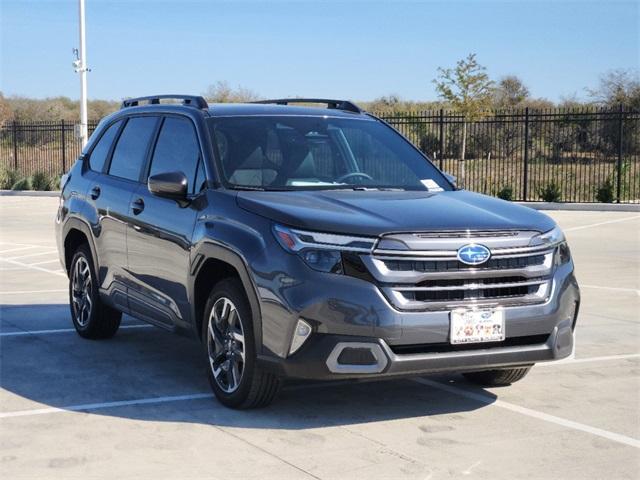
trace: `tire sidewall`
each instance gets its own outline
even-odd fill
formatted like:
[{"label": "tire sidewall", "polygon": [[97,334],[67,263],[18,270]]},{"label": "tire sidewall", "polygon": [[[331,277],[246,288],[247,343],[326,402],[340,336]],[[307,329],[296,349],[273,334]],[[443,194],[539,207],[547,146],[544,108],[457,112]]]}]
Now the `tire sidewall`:
[{"label": "tire sidewall", "polygon": [[[95,327],[99,302],[97,284],[97,279],[93,264],[91,254],[86,246],[82,245],[76,252],[73,257],[71,264],[69,278],[69,301],[72,320],[75,329],[81,334],[86,333]],[[73,282],[72,280],[76,264],[81,257],[85,259],[89,267],[91,278],[91,293],[92,307],[90,315],[86,325],[82,326],[77,320],[73,305]]]},{"label": "tire sidewall", "polygon": [[[227,279],[220,282],[213,287],[206,304],[202,324],[202,344],[206,361],[207,375],[210,385],[219,401],[227,406],[234,407],[241,406],[248,396],[251,388],[256,362],[256,352],[251,309],[241,284],[233,279]],[[208,352],[208,329],[211,311],[216,301],[224,297],[228,298],[235,306],[238,312],[245,339],[244,351],[245,355],[245,362],[240,385],[235,391],[228,393],[221,389],[214,377],[210,366]]]}]

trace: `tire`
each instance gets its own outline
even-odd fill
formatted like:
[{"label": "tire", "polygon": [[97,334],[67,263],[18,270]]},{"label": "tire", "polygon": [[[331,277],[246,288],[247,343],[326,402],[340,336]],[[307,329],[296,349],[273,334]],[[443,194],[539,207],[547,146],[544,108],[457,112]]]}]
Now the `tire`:
[{"label": "tire", "polygon": [[102,303],[98,292],[97,277],[93,264],[91,252],[87,244],[81,244],[74,254],[69,272],[69,299],[72,321],[77,332],[81,337],[89,339],[106,339],[114,336],[120,325],[122,313]]},{"label": "tire", "polygon": [[462,373],[467,380],[480,385],[489,387],[506,386],[518,381],[525,377],[530,370],[532,366],[519,368],[483,371]]},{"label": "tire", "polygon": [[215,396],[225,406],[237,409],[259,408],[269,405],[278,393],[281,386],[281,379],[263,369],[257,364],[255,340],[251,311],[243,286],[238,279],[225,279],[214,286],[208,298],[204,311],[204,317],[202,323],[202,339],[207,362],[208,379]]}]

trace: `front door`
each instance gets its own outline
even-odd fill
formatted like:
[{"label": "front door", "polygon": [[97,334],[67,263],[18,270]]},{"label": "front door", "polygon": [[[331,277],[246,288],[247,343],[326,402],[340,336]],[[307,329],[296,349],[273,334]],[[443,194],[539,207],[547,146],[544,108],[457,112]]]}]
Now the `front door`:
[{"label": "front door", "polygon": [[203,198],[199,195],[203,177],[200,146],[192,122],[187,117],[168,116],[163,121],[149,165],[149,175],[180,171],[187,177],[190,202],[183,206],[174,200],[159,197],[150,193],[145,182],[141,184],[131,199],[132,217],[127,236],[128,252],[128,270],[133,282],[129,291],[129,303],[133,314],[149,321],[168,326],[187,326],[190,311],[187,285],[190,268],[190,251],[192,236],[196,220],[203,206]]}]

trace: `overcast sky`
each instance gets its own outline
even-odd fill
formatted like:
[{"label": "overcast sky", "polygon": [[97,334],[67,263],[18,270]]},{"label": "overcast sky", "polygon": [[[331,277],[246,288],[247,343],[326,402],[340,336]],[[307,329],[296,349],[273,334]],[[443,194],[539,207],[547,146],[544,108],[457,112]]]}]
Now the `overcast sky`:
[{"label": "overcast sky", "polygon": [[[294,1],[122,1],[86,0],[90,98],[117,99],[128,96],[168,92],[200,93],[217,80],[227,80],[232,86],[242,85],[267,98],[298,95],[366,100],[393,93],[412,100],[436,100],[432,82],[438,66],[449,66],[473,51],[494,79],[511,73],[520,76],[535,96],[556,100],[573,95],[585,97],[584,87],[595,86],[601,73],[616,68],[639,69],[639,1],[445,1],[380,2]],[[5,95],[78,97],[78,79],[72,68],[72,47],[77,46],[77,0],[1,0],[1,89]]]}]

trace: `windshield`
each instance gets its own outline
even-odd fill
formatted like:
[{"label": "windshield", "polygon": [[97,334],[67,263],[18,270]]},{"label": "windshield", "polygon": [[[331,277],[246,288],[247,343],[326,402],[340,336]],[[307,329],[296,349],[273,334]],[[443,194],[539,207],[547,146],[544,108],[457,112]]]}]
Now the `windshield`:
[{"label": "windshield", "polygon": [[451,186],[440,171],[427,160],[424,156],[392,129],[378,121],[315,116],[236,116],[215,118],[208,120],[225,183],[232,188],[275,190],[342,189],[393,189],[432,191],[452,190]]}]

